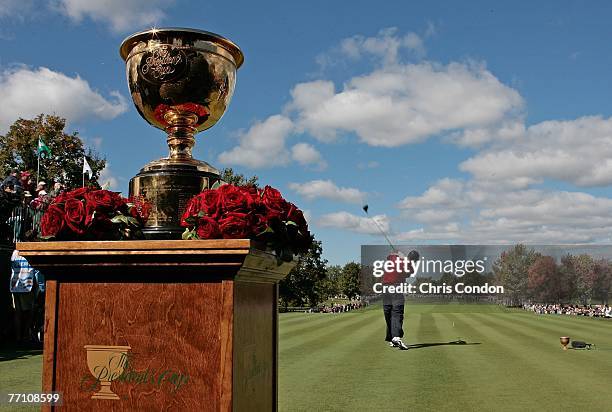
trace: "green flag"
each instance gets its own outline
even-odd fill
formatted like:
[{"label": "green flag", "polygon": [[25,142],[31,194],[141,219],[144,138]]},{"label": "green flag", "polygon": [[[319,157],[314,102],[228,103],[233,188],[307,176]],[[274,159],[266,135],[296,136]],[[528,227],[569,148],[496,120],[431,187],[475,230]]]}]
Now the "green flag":
[{"label": "green flag", "polygon": [[39,137],[37,151],[38,155],[42,155],[43,153],[46,157],[50,157],[51,153],[51,151],[48,146],[44,143],[41,137]]}]

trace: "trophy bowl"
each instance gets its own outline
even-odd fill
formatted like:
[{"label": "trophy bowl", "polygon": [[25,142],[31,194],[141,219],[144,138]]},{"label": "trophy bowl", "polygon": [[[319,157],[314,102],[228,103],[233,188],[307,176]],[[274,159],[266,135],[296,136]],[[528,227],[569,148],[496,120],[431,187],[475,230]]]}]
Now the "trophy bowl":
[{"label": "trophy bowl", "polygon": [[120,47],[120,55],[125,60],[128,85],[133,102],[138,112],[149,124],[166,132],[170,156],[148,163],[130,182],[130,197],[137,197],[151,205],[151,213],[143,231],[148,238],[167,239],[179,238],[182,231],[179,220],[187,201],[192,197],[219,180],[219,171],[210,165],[192,157],[192,149],[195,143],[195,134],[214,126],[224,114],[231,100],[236,85],[236,72],[245,60],[241,50],[231,41],[219,35],[201,30],[178,28],[159,28],[136,33],[125,39]]},{"label": "trophy bowl", "polygon": [[560,337],[560,342],[562,346],[563,350],[567,350],[569,348],[567,348],[570,342],[570,337],[563,336],[565,337]]},{"label": "trophy bowl", "polygon": [[92,399],[112,399],[116,400],[120,397],[111,391],[111,382],[120,377],[128,363],[128,358],[127,354],[131,347],[127,346],[84,345],[84,347],[87,351],[87,364],[90,372],[100,384],[100,390],[92,395]]}]

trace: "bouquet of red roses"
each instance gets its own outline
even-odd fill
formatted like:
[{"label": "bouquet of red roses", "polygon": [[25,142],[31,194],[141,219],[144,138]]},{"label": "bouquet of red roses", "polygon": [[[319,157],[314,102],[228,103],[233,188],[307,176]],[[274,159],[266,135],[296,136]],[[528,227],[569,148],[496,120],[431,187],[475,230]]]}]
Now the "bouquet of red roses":
[{"label": "bouquet of red roses", "polygon": [[140,201],[132,202],[122,197],[118,193],[105,190],[97,190],[90,188],[81,188],[58,195],[49,206],[42,217],[40,225],[41,238],[47,240],[118,240],[142,238],[141,228],[148,217],[150,210],[150,205]]},{"label": "bouquet of red roses", "polygon": [[205,190],[190,200],[181,219],[181,225],[187,228],[183,235],[183,239],[234,239],[247,238],[264,242],[269,247],[273,248],[281,259],[290,260],[295,253],[307,252],[312,242],[312,238],[302,211],[293,204],[285,200],[277,189],[267,186],[262,189],[252,186],[239,186],[225,184],[216,188]]}]

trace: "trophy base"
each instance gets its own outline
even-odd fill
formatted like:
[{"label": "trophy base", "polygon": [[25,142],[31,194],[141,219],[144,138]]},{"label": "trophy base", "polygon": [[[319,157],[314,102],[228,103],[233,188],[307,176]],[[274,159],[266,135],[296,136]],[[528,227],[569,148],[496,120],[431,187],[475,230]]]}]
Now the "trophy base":
[{"label": "trophy base", "polygon": [[129,189],[130,197],[138,198],[151,206],[151,211],[148,219],[143,229],[143,233],[146,239],[161,239],[168,240],[179,239],[186,228],[180,227],[180,219],[188,202],[191,198],[220,180],[220,175],[218,170],[206,163],[191,158],[183,159],[164,158],[152,162],[143,167],[137,175],[130,180]]}]

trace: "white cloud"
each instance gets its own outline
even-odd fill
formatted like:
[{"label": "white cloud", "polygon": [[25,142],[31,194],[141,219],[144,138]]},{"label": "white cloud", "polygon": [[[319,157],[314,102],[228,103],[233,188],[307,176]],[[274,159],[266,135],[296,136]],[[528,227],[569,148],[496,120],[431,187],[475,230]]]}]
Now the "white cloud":
[{"label": "white cloud", "polygon": [[495,142],[497,143],[506,141],[510,142],[521,138],[525,132],[525,126],[523,116],[516,117],[502,120],[500,123],[491,125],[487,127],[477,128],[470,128],[455,132],[450,134],[449,139],[451,142],[463,147],[480,147],[488,143]]},{"label": "white cloud", "polygon": [[164,10],[174,4],[174,0],[62,0],[58,0],[57,7],[60,11],[71,19],[77,22],[81,22],[85,18],[91,18],[92,20],[104,23],[110,23],[111,29],[116,32],[121,32],[141,27],[154,25],[162,20],[165,16]]},{"label": "white cloud", "polygon": [[399,58],[399,54],[402,49],[408,49],[420,56],[425,55],[425,48],[422,40],[417,34],[410,32],[402,36],[397,35],[398,29],[393,27],[380,30],[377,36],[371,37],[365,37],[361,35],[352,36],[341,41],[340,46],[341,53],[350,58],[355,59],[361,58],[364,54],[376,57],[381,58],[383,64],[393,64],[398,62]]},{"label": "white cloud", "polygon": [[521,137],[495,146],[479,153],[461,164],[459,169],[471,173],[476,179],[518,187],[524,187],[550,179],[564,181],[585,187],[608,185],[612,183],[612,118],[603,118],[599,116],[589,116],[567,121],[546,121],[528,127]]},{"label": "white cloud", "polygon": [[0,0],[0,17],[5,17],[9,16],[13,18],[22,19],[27,15],[31,14],[34,4],[34,0]]},{"label": "white cloud", "polygon": [[23,67],[15,69],[5,70],[0,75],[0,94],[3,98],[3,108],[0,114],[0,132],[5,132],[12,123],[20,117],[25,118],[31,118],[41,113],[56,114],[71,122],[94,117],[104,119],[111,119],[126,111],[128,107],[124,97],[118,92],[111,92],[112,99],[110,100],[91,88],[88,82],[77,75],[70,77],[43,67],[34,70]]},{"label": "white cloud", "polygon": [[302,183],[290,183],[288,187],[309,200],[320,198],[324,198],[332,200],[336,200],[349,203],[363,204],[367,194],[354,188],[338,187],[335,183],[330,180],[313,180],[313,181]]},{"label": "white cloud", "polygon": [[405,213],[405,216],[409,216],[413,219],[419,222],[435,224],[440,223],[446,222],[452,218],[456,216],[457,212],[453,210],[440,210],[427,209],[415,211],[409,215]]},{"label": "white cloud", "polygon": [[285,145],[285,141],[294,127],[292,121],[287,117],[280,115],[274,115],[267,118],[265,121],[256,123],[251,126],[249,130],[241,135],[239,145],[226,152],[222,152],[219,156],[219,161],[224,164],[237,165],[253,168],[265,168],[277,166],[283,166],[289,163],[290,154]]},{"label": "white cloud", "polygon": [[[239,146],[221,154],[219,158],[222,163],[243,165],[251,168],[285,166],[291,159],[303,165],[315,164],[321,170],[326,166],[320,153],[308,143],[299,143],[287,150],[286,141],[290,135],[307,132],[322,142],[335,141],[340,133],[355,133],[363,143],[373,146],[394,147],[423,141],[433,136],[446,134],[453,141],[460,145],[479,146],[494,139],[513,139],[522,134],[523,100],[517,91],[503,84],[481,64],[471,62],[443,65],[431,62],[403,63],[399,60],[400,52],[406,49],[416,52],[424,51],[421,38],[413,32],[400,36],[395,28],[382,30],[376,37],[353,36],[341,42],[340,51],[346,58],[360,58],[365,55],[379,57],[382,63],[373,72],[350,78],[339,91],[331,80],[319,80],[297,84],[291,90],[291,101],[283,108],[282,113],[255,124],[241,138]],[[429,24],[425,35],[430,36],[435,33],[435,26]]]},{"label": "white cloud", "polygon": [[110,164],[111,163],[107,162],[104,169],[100,173],[98,181],[101,187],[108,190],[113,190],[115,191],[119,189],[119,182],[117,176],[116,178],[110,168]]},{"label": "white cloud", "polygon": [[322,157],[321,153],[311,145],[307,143],[298,143],[293,146],[291,150],[291,155],[292,159],[296,161],[302,165],[314,165],[319,170],[323,170],[327,167],[327,163],[325,161]]},{"label": "white cloud", "polygon": [[425,223],[422,227],[398,234],[396,240],[436,240],[443,241],[454,240],[467,243],[579,243],[609,241],[612,230],[612,199],[594,196],[588,193],[534,189],[520,190],[514,188],[510,189],[492,184],[484,184],[474,180],[465,182],[452,179],[443,179],[428,189],[421,196],[405,198],[400,204],[405,219],[411,222]]},{"label": "white cloud", "polygon": [[414,197],[410,196],[405,198],[400,202],[399,207],[403,209],[415,209],[422,208],[439,207],[447,209],[454,209],[468,206],[470,203],[465,197],[464,187],[466,183],[455,179],[446,178],[441,180],[426,190],[423,195]]},{"label": "white cloud", "polygon": [[[291,92],[292,100],[287,109],[296,113],[298,130],[304,130],[323,141],[333,141],[339,133],[353,132],[365,143],[374,146],[394,147],[422,141],[432,136],[460,129],[471,130],[489,129],[495,131],[499,124],[507,124],[508,131],[504,130],[498,133],[511,136],[516,127],[514,119],[521,115],[524,101],[515,90],[503,84],[482,65],[454,63],[445,66],[433,63],[424,62],[417,64],[393,65],[376,70],[366,75],[351,78],[340,91],[336,91],[333,82],[320,80],[296,85]],[[468,136],[458,140],[465,144],[473,140],[480,145],[487,138]]]},{"label": "white cloud", "polygon": [[[385,215],[377,215],[370,218],[360,217],[344,211],[324,215],[318,220],[318,224],[323,227],[328,227],[346,230],[359,233],[370,234],[380,234],[380,230],[377,228],[376,223],[379,225],[385,233],[389,233],[390,226],[388,217]],[[375,224],[372,219],[376,220]]]}]

